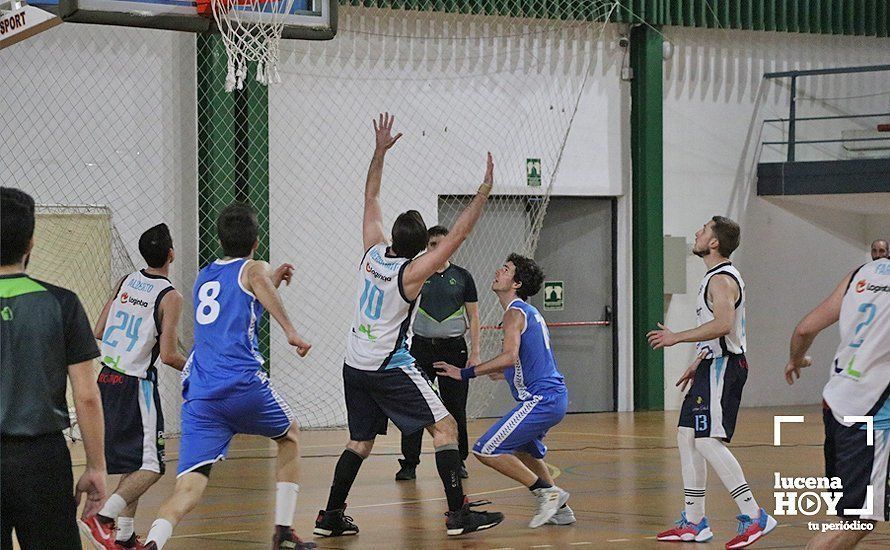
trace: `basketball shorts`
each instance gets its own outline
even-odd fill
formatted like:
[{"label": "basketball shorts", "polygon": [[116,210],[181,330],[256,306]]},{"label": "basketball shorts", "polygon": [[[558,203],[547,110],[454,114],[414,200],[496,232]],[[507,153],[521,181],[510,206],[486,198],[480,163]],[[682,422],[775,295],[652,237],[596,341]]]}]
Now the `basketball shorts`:
[{"label": "basketball shorts", "polygon": [[545,395],[535,395],[531,399],[521,402],[506,415],[489,428],[487,432],[477,440],[473,447],[473,453],[486,456],[524,452],[542,460],[546,454],[547,448],[543,441],[549,429],[558,424],[565,416],[568,405],[568,396],[567,392]]},{"label": "basketball shorts", "polygon": [[222,398],[188,400],[183,403],[181,418],[182,433],[177,477],[225,458],[230,443],[235,434],[258,435],[276,439],[285,435],[295,419],[292,409],[272,386],[265,372],[258,371],[243,383],[236,384],[237,390]]},{"label": "basketball shorts", "polygon": [[694,429],[695,437],[707,437],[720,438],[729,443],[734,433],[743,390],[748,374],[748,366],[744,354],[717,357],[703,360],[696,371],[692,385],[683,402],[678,426]]},{"label": "basketball shorts", "polygon": [[[838,515],[876,521],[890,521],[890,494],[887,490],[888,478],[888,457],[890,457],[890,430],[874,430],[873,446],[867,446],[867,432],[862,424],[846,426],[836,420],[831,410],[826,408],[823,413],[825,432],[824,453],[826,468],[826,478],[838,477],[841,481],[843,494],[836,506]],[[869,491],[872,495],[869,503]]]},{"label": "basketball shorts", "polygon": [[149,369],[145,379],[129,376],[103,365],[97,380],[101,396],[105,423],[105,453],[108,474],[126,474],[144,470],[163,474],[165,470],[164,455],[164,422],[158,389],[156,368]]},{"label": "basketball shorts", "polygon": [[344,388],[350,437],[354,441],[368,441],[386,433],[389,419],[393,422],[403,434],[410,435],[447,417],[449,413],[431,384],[414,365],[378,371],[368,371],[357,369],[344,364],[343,371]]}]

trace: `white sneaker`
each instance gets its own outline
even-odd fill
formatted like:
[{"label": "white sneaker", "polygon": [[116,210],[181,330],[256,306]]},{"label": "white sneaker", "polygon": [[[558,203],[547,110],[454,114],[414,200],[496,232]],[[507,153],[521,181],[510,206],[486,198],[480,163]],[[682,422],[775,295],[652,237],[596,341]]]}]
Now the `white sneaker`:
[{"label": "white sneaker", "polygon": [[537,489],[533,491],[538,503],[538,509],[536,514],[529,523],[529,528],[537,528],[543,525],[555,515],[560,506],[560,492],[565,492],[557,487],[551,487],[549,488]]},{"label": "white sneaker", "polygon": [[571,508],[567,505],[560,508],[554,516],[545,523],[552,525],[569,525],[576,522],[576,518]]}]

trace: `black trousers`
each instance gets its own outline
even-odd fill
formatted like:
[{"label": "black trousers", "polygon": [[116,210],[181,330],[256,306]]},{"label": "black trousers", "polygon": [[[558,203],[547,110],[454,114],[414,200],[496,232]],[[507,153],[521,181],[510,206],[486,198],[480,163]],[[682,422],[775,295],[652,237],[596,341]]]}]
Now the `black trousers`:
[{"label": "black trousers", "polygon": [[[435,380],[436,374],[433,363],[437,361],[444,361],[460,368],[464,367],[468,358],[466,344],[463,336],[447,339],[428,339],[414,335],[410,352],[415,359],[418,368],[430,381]],[[469,381],[460,381],[445,377],[438,377],[439,393],[445,407],[458,423],[458,443],[461,459],[466,460],[469,451],[467,429],[466,409]],[[402,434],[401,449],[405,459],[410,464],[419,465],[422,440],[424,429],[410,434]]]},{"label": "black trousers", "polygon": [[81,549],[80,537],[76,523],[76,506],[73,491],[73,478],[70,454],[63,435],[59,432],[36,437],[23,437],[3,436],[0,440],[0,522],[0,548],[12,548],[12,532],[14,528],[20,546],[23,550],[36,549]]}]

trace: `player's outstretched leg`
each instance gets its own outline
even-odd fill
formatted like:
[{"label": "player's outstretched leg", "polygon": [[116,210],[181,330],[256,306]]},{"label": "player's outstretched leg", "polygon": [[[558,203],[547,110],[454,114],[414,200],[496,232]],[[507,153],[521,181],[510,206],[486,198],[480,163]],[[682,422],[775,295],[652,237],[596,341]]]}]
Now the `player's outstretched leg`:
[{"label": "player's outstretched leg", "polygon": [[146,540],[145,549],[150,550],[161,550],[172,535],[173,530],[182,518],[194,508],[200,500],[209,480],[209,465],[203,468],[203,473],[193,471],[182,474],[177,480],[173,494],[159,507],[158,518],[153,523]]},{"label": "player's outstretched leg", "polygon": [[350,535],[356,535],[359,531],[358,527],[350,516],[345,515],[346,499],[353,484],[364,459],[368,457],[373,447],[374,439],[366,441],[350,441],[337,462],[326,508],[319,511],[313,533],[319,536],[328,537]]},{"label": "player's outstretched leg", "polygon": [[536,528],[541,526],[548,522],[568,499],[569,494],[536,474],[530,469],[518,458],[512,454],[486,455],[476,452],[476,456],[484,464],[526,486],[535,495],[537,502],[537,510],[535,515],[529,523],[529,527]]},{"label": "player's outstretched leg", "polygon": [[300,487],[297,482],[300,478],[300,460],[298,439],[299,429],[294,421],[284,435],[275,439],[278,447],[277,468],[276,477],[277,481],[276,488],[275,529],[272,546],[273,550],[290,549],[299,550],[315,548],[316,544],[312,542],[304,542],[298,537],[292,527],[293,519]]},{"label": "player's outstretched leg", "polygon": [[468,502],[464,494],[460,474],[462,463],[457,438],[457,425],[454,419],[449,415],[427,428],[434,440],[436,465],[443,484],[449,509],[446,515],[446,530],[449,537],[491,528],[502,522],[504,518],[502,513],[473,510],[473,508],[491,503],[487,501]]}]

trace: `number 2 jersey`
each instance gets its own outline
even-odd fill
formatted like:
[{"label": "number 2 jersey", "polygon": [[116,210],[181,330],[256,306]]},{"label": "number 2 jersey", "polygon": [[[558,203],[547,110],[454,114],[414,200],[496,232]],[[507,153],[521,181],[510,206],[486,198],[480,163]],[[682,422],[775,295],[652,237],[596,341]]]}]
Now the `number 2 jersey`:
[{"label": "number 2 jersey", "polygon": [[172,283],[163,276],[150,274],[141,269],[128,275],[122,280],[109,311],[101,345],[101,362],[108,367],[125,375],[145,379],[150,368],[155,367],[160,353],[159,337],[161,332],[159,313],[160,302],[166,294],[174,289]]},{"label": "number 2 jersey", "polygon": [[356,369],[376,371],[409,366],[415,362],[408,349],[408,337],[415,310],[416,300],[409,300],[404,294],[402,279],[404,271],[411,260],[404,258],[386,256],[387,246],[384,242],[371,247],[363,257],[358,272],[358,287],[359,297],[347,343],[345,364]]},{"label": "number 2 jersey", "polygon": [[823,391],[823,398],[831,409],[837,421],[848,426],[854,423],[842,421],[844,416],[874,416],[875,428],[890,429],[890,347],[890,259],[880,259],[866,264],[854,272],[843,299],[839,319],[840,343],[832,367],[830,378]]},{"label": "number 2 jersey", "polygon": [[257,326],[263,312],[262,306],[253,294],[247,291],[241,283],[241,275],[249,260],[244,257],[230,260],[217,260],[202,269],[199,273],[194,286],[194,345],[183,373],[183,396],[185,400],[222,398],[232,395],[238,388],[253,381],[265,361],[259,350]]}]

